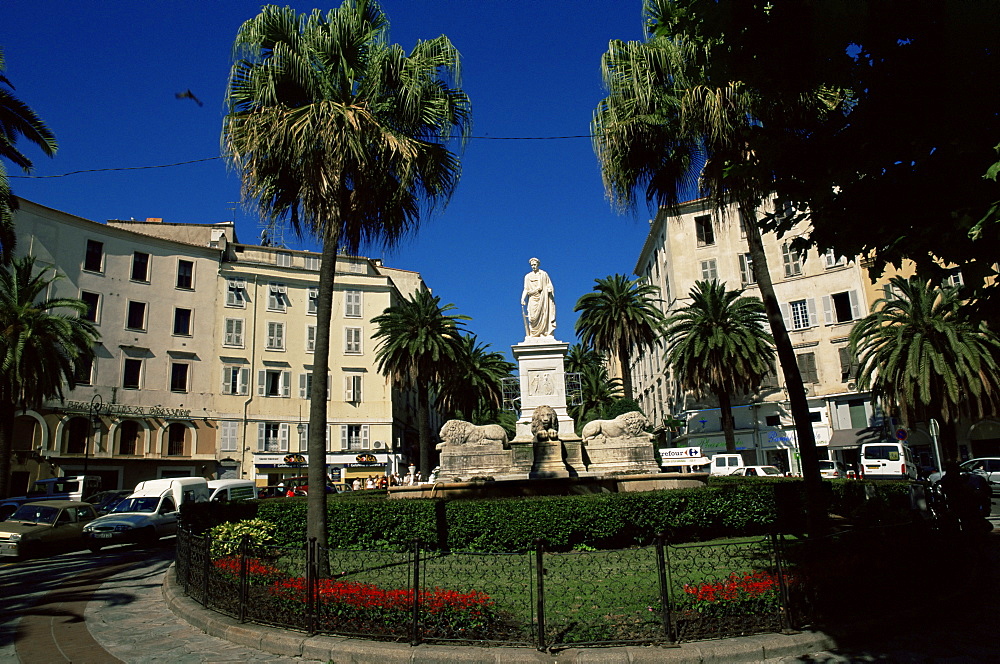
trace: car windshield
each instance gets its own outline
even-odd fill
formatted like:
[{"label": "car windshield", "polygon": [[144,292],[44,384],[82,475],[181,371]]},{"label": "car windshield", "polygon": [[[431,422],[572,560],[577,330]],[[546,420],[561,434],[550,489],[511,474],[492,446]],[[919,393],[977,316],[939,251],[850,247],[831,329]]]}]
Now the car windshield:
[{"label": "car windshield", "polygon": [[50,524],[54,523],[59,512],[57,508],[47,506],[33,505],[22,505],[8,520],[46,524]]},{"label": "car windshield", "polygon": [[114,507],[111,513],[155,513],[160,498],[155,497],[132,497],[124,500]]},{"label": "car windshield", "polygon": [[759,469],[761,474],[772,475],[779,475],[780,473],[777,468],[765,466]]}]

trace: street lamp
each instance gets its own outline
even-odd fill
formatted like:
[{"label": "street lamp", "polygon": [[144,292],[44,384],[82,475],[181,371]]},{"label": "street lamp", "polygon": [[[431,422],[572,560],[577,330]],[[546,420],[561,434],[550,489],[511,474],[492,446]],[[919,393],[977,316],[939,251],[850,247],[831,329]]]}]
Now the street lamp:
[{"label": "street lamp", "polygon": [[[89,408],[90,418],[91,432],[94,444],[95,454],[98,447],[101,424],[100,411],[103,404],[103,400],[100,394],[95,394],[91,400]],[[83,474],[87,474],[89,463],[89,453],[90,445],[85,443],[85,454]]]}]

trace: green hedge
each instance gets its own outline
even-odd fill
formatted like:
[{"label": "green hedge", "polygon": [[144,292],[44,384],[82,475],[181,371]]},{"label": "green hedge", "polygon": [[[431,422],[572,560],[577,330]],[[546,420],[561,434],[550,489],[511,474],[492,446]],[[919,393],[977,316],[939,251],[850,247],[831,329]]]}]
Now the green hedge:
[{"label": "green hedge", "polygon": [[[530,548],[537,537],[543,539],[551,550],[571,550],[575,548],[619,548],[650,543],[660,531],[672,542],[695,541],[723,537],[764,534],[774,529],[792,533],[803,532],[803,482],[785,478],[711,478],[707,487],[646,492],[522,498],[464,500],[418,499],[388,500],[383,492],[332,495],[327,502],[329,547],[338,548],[381,549],[405,547],[417,539],[423,547],[473,551],[522,551]],[[306,540],[306,498],[291,498],[216,505],[185,505],[181,518],[198,533],[220,522],[257,517],[275,523],[278,544],[293,546]],[[825,483],[830,512],[858,521],[898,522],[909,517],[909,489],[907,483],[837,480]]]}]

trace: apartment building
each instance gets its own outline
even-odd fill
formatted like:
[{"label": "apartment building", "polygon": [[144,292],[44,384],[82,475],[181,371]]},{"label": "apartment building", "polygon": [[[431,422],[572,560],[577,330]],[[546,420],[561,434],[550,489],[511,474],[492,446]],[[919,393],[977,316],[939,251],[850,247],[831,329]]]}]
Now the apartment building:
[{"label": "apartment building", "polygon": [[[856,259],[815,251],[798,252],[792,242],[809,229],[806,219],[781,239],[771,234],[764,235],[765,252],[777,297],[794,347],[807,392],[815,437],[823,455],[851,464],[857,461],[855,450],[860,430],[880,423],[869,393],[857,391],[855,363],[848,350],[848,336],[854,321],[868,314],[872,291],[866,286],[867,276]],[[715,211],[705,199],[685,203],[676,216],[662,209],[650,223],[650,230],[637,262],[634,273],[660,288],[663,312],[668,315],[690,303],[689,293],[696,281],[717,279],[731,288],[745,288],[748,295],[758,295],[744,229],[736,210]],[[657,423],[674,416],[687,424],[674,436],[673,445],[699,446],[710,455],[725,449],[718,406],[712,396],[683,393],[676,385],[663,358],[663,346],[634,357],[633,374],[637,398],[646,413]],[[755,394],[734,396],[737,449],[752,463],[773,465],[793,473],[800,469],[795,429],[780,370]],[[776,206],[781,213],[781,203],[769,200],[768,206]]]},{"label": "apartment building", "polygon": [[[94,362],[63,402],[51,401],[42,409],[20,413],[15,423],[13,491],[25,488],[33,480],[54,475],[86,473],[100,475],[106,488],[131,487],[143,479],[191,475],[252,478],[262,485],[305,473],[309,401],[320,257],[317,253],[238,243],[233,224],[175,224],[156,219],[95,222],[23,200],[15,218],[19,253],[34,255],[39,266],[54,267],[67,278],[54,282],[51,295],[78,297],[90,305],[86,315],[102,334]],[[385,267],[376,259],[340,256],[337,263],[328,402],[327,465],[334,479],[346,480],[400,470],[416,443],[413,395],[393,389],[377,371],[371,318],[426,285],[417,273]]]}]

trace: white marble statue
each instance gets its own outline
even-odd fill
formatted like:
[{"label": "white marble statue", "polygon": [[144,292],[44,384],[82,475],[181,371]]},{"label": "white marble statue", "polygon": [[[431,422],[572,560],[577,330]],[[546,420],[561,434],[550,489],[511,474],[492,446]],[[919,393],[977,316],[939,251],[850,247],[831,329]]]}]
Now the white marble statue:
[{"label": "white marble statue", "polygon": [[521,305],[527,305],[527,313],[523,314],[525,318],[526,337],[552,337],[556,326],[555,315],[554,289],[547,273],[539,268],[540,260],[534,257],[529,260],[531,271],[524,276],[524,286],[521,297]]}]

